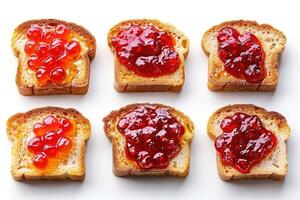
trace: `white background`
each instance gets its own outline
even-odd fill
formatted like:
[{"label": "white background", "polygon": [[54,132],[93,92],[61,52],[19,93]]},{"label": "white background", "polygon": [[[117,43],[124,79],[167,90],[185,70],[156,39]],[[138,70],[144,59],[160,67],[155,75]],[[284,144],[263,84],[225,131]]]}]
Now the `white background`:
[{"label": "white background", "polygon": [[[299,118],[300,112],[300,96],[299,92],[300,80],[300,30],[299,26],[300,12],[296,1],[270,1],[256,0],[234,1],[225,0],[217,1],[213,0],[203,1],[174,0],[170,1],[156,0],[117,1],[113,0],[91,1],[86,0],[72,1],[54,0],[38,1],[24,0],[20,1],[10,0],[3,0],[0,9],[0,84],[1,95],[0,100],[0,199],[22,199],[26,200],[47,199],[140,199],[258,199],[297,199],[300,194],[300,175],[299,171],[300,161],[300,123]],[[111,143],[104,137],[102,118],[112,110],[133,102],[157,102],[174,106],[189,115],[195,124],[195,135],[192,145],[190,175],[184,179],[179,179],[167,177],[159,178],[118,178],[113,175],[112,170]],[[19,95],[15,83],[17,60],[12,54],[10,40],[14,28],[23,21],[37,18],[56,18],[74,22],[82,25],[92,32],[97,40],[97,52],[96,57],[91,67],[91,76],[89,92],[84,96],[61,96],[27,97]],[[7,118],[16,113],[26,111],[36,107],[49,106],[74,107],[83,113],[92,122],[92,134],[86,152],[86,178],[84,182],[45,182],[25,183],[13,181],[10,173],[11,143],[7,138],[5,125]],[[217,174],[214,148],[206,133],[206,126],[207,120],[211,113],[221,106],[235,103],[253,103],[271,110],[275,110],[287,117],[292,132],[288,145],[288,157],[289,163],[288,174],[284,182],[279,182],[267,180],[247,181],[228,183],[221,181]],[[120,21],[130,18],[155,18],[174,24],[190,38],[190,53],[186,63],[186,82],[181,93],[176,94],[168,93],[135,93],[127,94],[117,93],[113,88],[113,58],[107,45],[106,38],[109,28]],[[286,48],[281,58],[280,81],[276,92],[268,93],[221,93],[211,92],[206,88],[207,76],[207,58],[200,46],[201,37],[208,28],[223,21],[233,19],[252,19],[262,23],[268,23],[283,31],[286,35],[288,40]]]}]

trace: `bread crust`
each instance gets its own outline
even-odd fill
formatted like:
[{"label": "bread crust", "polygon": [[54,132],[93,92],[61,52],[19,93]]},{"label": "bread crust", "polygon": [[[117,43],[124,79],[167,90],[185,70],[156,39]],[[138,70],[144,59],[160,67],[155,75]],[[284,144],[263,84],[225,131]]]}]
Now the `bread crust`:
[{"label": "bread crust", "polygon": [[[77,95],[82,94],[86,94],[88,90],[89,84],[90,68],[90,64],[91,60],[95,57],[96,49],[96,40],[94,36],[87,30],[83,27],[74,23],[68,22],[62,20],[52,19],[38,19],[26,21],[16,27],[13,33],[12,40],[12,47],[14,55],[19,58],[18,66],[16,78],[16,83],[20,94],[27,96],[38,95],[45,95],[68,94],[72,94]],[[17,41],[26,33],[27,29],[31,27],[32,24],[49,25],[54,26],[58,24],[63,24],[70,28],[86,45],[88,48],[88,52],[80,57],[84,62],[87,72],[84,82],[79,84],[73,81],[60,85],[51,84],[43,86],[31,85],[25,85],[22,80],[22,65],[28,65],[23,63],[19,55],[21,52],[17,45]]]},{"label": "bread crust", "polygon": [[[136,104],[131,104],[121,108],[113,111],[105,117],[103,118],[104,126],[104,131],[107,137],[112,143],[113,165],[113,173],[117,176],[166,176],[185,177],[189,174],[190,158],[190,146],[194,133],[194,127],[193,123],[188,116],[177,110],[169,106],[161,104],[135,103]],[[123,136],[119,133],[115,127],[119,119],[126,114],[135,108],[141,105],[151,105],[159,107],[164,107],[168,109],[171,113],[175,115],[184,126],[186,131],[182,137],[182,145],[181,150],[178,154],[173,160],[181,153],[183,149],[187,152],[186,155],[186,160],[183,169],[176,168],[170,166],[172,161],[170,161],[169,166],[164,169],[152,169],[146,170],[141,168],[133,161],[127,159],[124,150],[123,152],[124,146],[120,145],[124,140]],[[123,157],[126,161],[125,162],[127,163],[124,168],[124,161],[120,160],[119,157]],[[125,155],[119,155],[123,153]]]},{"label": "bread crust", "polygon": [[[83,116],[80,112],[72,108],[68,108],[50,107],[43,107],[30,110],[24,113],[18,113],[10,117],[7,121],[7,134],[9,139],[13,144],[12,152],[12,156],[11,173],[14,179],[18,181],[33,180],[65,180],[80,181],[84,180],[85,176],[85,147],[87,143],[91,133],[91,128],[89,120]],[[22,173],[18,172],[19,166],[17,154],[18,150],[14,144],[24,138],[19,138],[21,137],[19,129],[20,125],[25,123],[33,117],[45,115],[46,114],[48,115],[53,114],[59,114],[70,118],[74,118],[76,122],[86,126],[86,130],[82,136],[83,140],[83,144],[79,147],[80,149],[80,159],[78,169],[69,169],[68,171],[64,172],[55,173],[50,171],[45,173],[44,172],[34,173]],[[80,134],[78,132],[78,127],[76,134]]]},{"label": "bread crust", "polygon": [[[202,48],[205,53],[209,58],[208,71],[208,81],[207,85],[210,90],[215,91],[274,91],[277,87],[279,76],[278,67],[279,69],[280,55],[285,48],[286,40],[286,36],[279,30],[268,24],[260,24],[255,21],[243,20],[235,20],[231,21],[227,21],[220,24],[212,27],[204,33],[201,43]],[[264,35],[259,33],[276,35],[277,39],[273,42],[279,44],[277,48],[272,49],[271,48],[272,52],[266,52],[266,58],[268,55],[269,63],[270,67],[266,67],[267,72],[267,76],[261,83],[257,84],[251,84],[244,80],[238,79],[227,73],[223,70],[218,70],[218,73],[216,73],[216,69],[221,67],[225,64],[220,60],[218,55],[215,54],[210,45],[212,43],[211,38],[208,37],[224,27],[228,27],[241,28],[249,27],[253,30],[256,30],[258,34],[254,34],[261,40],[263,46],[266,46],[264,41],[261,39]],[[219,71],[223,72],[219,78]],[[273,38],[266,38],[271,41]],[[216,40],[216,37],[213,37],[213,40]],[[216,74],[218,75],[216,78]]]},{"label": "bread crust", "polygon": [[[184,63],[189,51],[189,41],[187,37],[180,31],[174,26],[166,23],[161,22],[155,19],[134,19],[132,20],[126,20],[119,23],[110,29],[107,40],[108,40],[108,45],[115,57],[114,62],[115,83],[114,84],[115,89],[119,92],[162,92],[166,91],[173,92],[179,92],[182,88],[185,81],[185,68]],[[132,24],[142,25],[147,24],[151,24],[165,31],[171,32],[174,37],[176,41],[175,47],[180,47],[180,52],[176,49],[179,54],[181,62],[179,67],[177,71],[172,74],[153,78],[151,77],[142,77],[135,74],[120,63],[116,57],[116,53],[111,43],[113,37],[121,31],[125,27]],[[174,73],[177,77],[178,81],[174,81]]]},{"label": "bread crust", "polygon": [[[239,112],[243,112],[247,114],[253,114],[258,115],[263,122],[267,120],[273,120],[275,125],[278,127],[278,134],[284,134],[284,145],[286,145],[286,142],[290,134],[290,129],[287,123],[286,118],[279,113],[272,111],[268,111],[265,109],[255,105],[251,104],[236,104],[232,105],[225,106],[219,109],[212,114],[208,121],[207,126],[207,131],[208,135],[212,141],[215,141],[218,135],[215,130],[214,126],[216,125],[215,123],[219,118],[222,114]],[[263,171],[259,173],[252,173],[252,172],[244,174],[239,172],[232,167],[228,166],[224,166],[219,156],[216,154],[217,161],[218,173],[221,179],[225,181],[237,180],[250,179],[265,179],[282,180],[285,178],[287,171],[287,163],[282,169],[281,173],[274,173]],[[271,158],[272,155],[266,156]],[[233,173],[229,173],[230,170]],[[265,158],[265,160],[269,158]]]}]

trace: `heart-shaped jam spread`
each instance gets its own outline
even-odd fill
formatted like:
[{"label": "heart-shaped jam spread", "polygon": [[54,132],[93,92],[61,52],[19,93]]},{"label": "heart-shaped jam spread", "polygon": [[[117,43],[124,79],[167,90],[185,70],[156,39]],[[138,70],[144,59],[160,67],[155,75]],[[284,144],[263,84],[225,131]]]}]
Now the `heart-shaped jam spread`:
[{"label": "heart-shaped jam spread", "polygon": [[181,138],[185,131],[184,127],[177,119],[177,118],[170,113],[168,108],[159,106],[145,104],[147,105],[139,105],[122,117],[119,121],[117,127],[120,133],[121,133],[125,136],[126,142],[125,150],[127,158],[137,163],[142,169],[159,168],[164,168],[168,166],[170,160],[174,158],[179,152],[181,148]]},{"label": "heart-shaped jam spread", "polygon": [[65,118],[58,119],[51,115],[45,118],[44,118],[42,122],[34,124],[33,129],[35,136],[29,140],[27,147],[29,151],[33,154],[33,165],[40,169],[45,169],[48,165],[48,160],[51,159],[52,163],[55,163],[55,159],[60,160],[56,158],[60,156],[60,155],[67,154],[70,150],[72,146],[72,136],[73,124],[69,119]]},{"label": "heart-shaped jam spread", "polygon": [[265,129],[262,122],[257,115],[250,115],[243,113],[235,113],[234,115],[225,117],[221,122],[220,126],[223,132],[215,141],[215,147],[220,157],[223,164],[228,165],[233,167],[242,173],[249,173],[252,167],[261,162],[275,147],[277,143],[277,139],[275,135],[271,132]]},{"label": "heart-shaped jam spread", "polygon": [[68,74],[68,70],[79,57],[80,55],[81,47],[78,41],[72,39],[70,31],[68,27],[63,24],[60,24],[56,26],[49,25],[45,25],[41,26],[37,24],[33,24],[27,31],[27,41],[24,47],[24,51],[28,57],[28,61],[27,62],[28,68],[35,72],[35,76],[38,81],[41,85],[48,83],[59,84],[63,83],[66,78]]},{"label": "heart-shaped jam spread", "polygon": [[175,46],[175,41],[171,33],[161,30],[157,28],[152,25],[148,25],[131,25],[127,27],[122,29],[116,36],[112,38],[112,46],[114,47],[118,61],[136,74],[140,76],[147,77],[156,77],[173,73],[177,70],[180,64],[179,54],[175,51],[174,44]]},{"label": "heart-shaped jam spread", "polygon": [[265,60],[265,54],[262,46],[259,40],[256,36],[249,32],[245,32],[241,35],[235,28],[225,27],[219,31],[217,37],[219,45],[219,57],[223,62],[225,71],[237,78],[246,80],[249,83],[253,84],[257,84],[262,82],[266,76],[266,72],[264,64]]}]

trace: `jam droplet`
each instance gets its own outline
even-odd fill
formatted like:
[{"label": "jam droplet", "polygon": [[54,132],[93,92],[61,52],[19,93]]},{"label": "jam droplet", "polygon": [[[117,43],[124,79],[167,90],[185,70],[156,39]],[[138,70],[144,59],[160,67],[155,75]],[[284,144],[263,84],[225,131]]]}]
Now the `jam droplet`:
[{"label": "jam droplet", "polygon": [[139,105],[123,116],[119,121],[117,127],[120,133],[122,133],[126,139],[126,145],[125,149],[126,155],[129,159],[135,161],[142,169],[159,168],[163,168],[168,166],[170,160],[174,158],[180,150],[181,147],[180,140],[184,132],[184,126],[169,112],[168,108],[147,104],[145,105]]},{"label": "jam droplet", "polygon": [[28,59],[27,64],[30,69],[34,71],[37,71],[41,65],[42,64],[40,60],[36,55],[33,55]]},{"label": "jam droplet", "polygon": [[168,74],[174,73],[178,68],[180,64],[179,54],[175,50],[175,44],[173,36],[168,32],[160,30],[155,27],[151,25],[145,25],[141,26],[137,25],[132,25],[120,31],[112,40],[112,44],[115,49],[118,60],[130,70],[137,74],[141,76],[148,77],[156,77]]},{"label": "jam droplet", "polygon": [[217,37],[219,44],[219,57],[223,62],[225,71],[235,77],[241,79],[245,79],[249,83],[253,84],[257,84],[263,81],[266,76],[265,68],[264,63],[265,58],[265,54],[261,44],[259,40],[256,36],[249,32],[245,32],[241,35],[235,28],[225,27],[219,31]]},{"label": "jam droplet", "polygon": [[68,55],[73,58],[77,58],[79,56],[81,49],[80,44],[76,41],[73,40],[69,42],[66,46],[66,50]]},{"label": "jam droplet", "polygon": [[50,45],[45,44],[41,43],[43,44],[39,44],[37,47],[35,52],[38,57],[42,60],[46,58],[50,55],[49,46]]},{"label": "jam droplet", "polygon": [[49,79],[49,72],[48,72],[46,67],[42,66],[41,67],[40,66],[36,72],[36,77],[39,82],[43,84],[45,84]]},{"label": "jam droplet", "polygon": [[35,154],[33,158],[33,164],[38,168],[44,168],[46,167],[48,163],[48,159],[46,154],[44,152],[40,152],[40,153]]},{"label": "jam droplet", "polygon": [[39,137],[35,137],[31,139],[28,144],[28,150],[33,153],[35,153],[42,152],[44,144],[41,138]]},{"label": "jam droplet", "polygon": [[40,27],[37,25],[32,25],[27,31],[27,38],[31,40],[37,41],[41,39],[42,35],[42,31],[41,27]]},{"label": "jam droplet", "polygon": [[42,123],[35,123],[33,126],[33,131],[36,137],[31,138],[28,142],[27,148],[33,155],[34,153],[33,159],[33,163],[36,167],[40,169],[45,168],[48,164],[48,160],[51,159],[53,160],[59,153],[63,152],[67,152],[71,149],[72,145],[72,140],[64,135],[71,133],[73,128],[73,126],[70,120],[66,118],[62,118],[58,119],[51,115],[43,119]]},{"label": "jam droplet", "polygon": [[254,115],[250,115],[243,113],[237,113],[233,115],[225,117],[221,122],[220,126],[223,132],[215,141],[215,147],[220,157],[223,164],[228,165],[233,167],[242,173],[249,173],[252,167],[253,167],[262,161],[266,156],[270,154],[275,147],[277,143],[277,139],[275,135],[271,132],[265,129],[261,121],[258,116]]},{"label": "jam droplet", "polygon": [[37,42],[33,40],[28,40],[25,45],[24,49],[26,54],[30,56],[30,55],[34,54],[36,48]]},{"label": "jam droplet", "polygon": [[60,83],[64,81],[62,80],[64,80],[66,76],[65,69],[64,69],[61,67],[57,67],[53,69],[50,74],[50,80],[54,83]]}]

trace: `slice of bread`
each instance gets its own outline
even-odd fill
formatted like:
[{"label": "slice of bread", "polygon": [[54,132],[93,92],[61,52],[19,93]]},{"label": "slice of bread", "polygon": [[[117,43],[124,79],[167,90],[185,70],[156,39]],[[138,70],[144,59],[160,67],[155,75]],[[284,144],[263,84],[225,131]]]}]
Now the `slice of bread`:
[{"label": "slice of bread", "polygon": [[[66,109],[55,107],[44,107],[42,108],[37,108],[24,113],[18,113],[9,118],[7,122],[7,133],[9,138],[12,142],[12,162],[11,173],[16,180],[53,180],[64,179],[77,180],[79,181],[84,179],[85,175],[85,163],[84,159],[85,155],[85,147],[90,135],[91,129],[89,121],[80,113],[74,109]],[[67,118],[75,123],[74,129],[75,129],[72,147],[70,151],[69,156],[61,158],[58,162],[58,166],[45,171],[32,166],[32,159],[33,155],[27,149],[28,142],[30,138],[34,137],[33,126],[35,123],[40,122],[49,115],[51,115],[58,118],[63,117]]]},{"label": "slice of bread", "polygon": [[[154,19],[137,19],[131,20],[123,21],[111,28],[108,34],[108,44],[114,55],[114,59],[115,65],[114,69],[115,77],[115,89],[119,92],[158,92],[163,91],[178,92],[181,90],[185,80],[185,68],[184,63],[189,51],[189,41],[187,37],[180,31],[172,25],[165,23],[159,21]],[[118,61],[114,47],[112,45],[112,38],[116,36],[121,30],[133,24],[136,25],[152,25],[161,30],[168,32],[172,34],[175,40],[175,49],[179,56],[181,62],[178,70],[171,74],[157,77],[144,77],[137,75],[133,72],[129,70],[123,65]]]},{"label": "slice of bread", "polygon": [[238,171],[234,168],[230,166],[225,166],[223,165],[219,156],[217,156],[217,164],[219,176],[225,181],[243,179],[274,179],[279,180],[283,179],[286,175],[287,171],[287,151],[286,142],[290,134],[290,129],[285,118],[280,114],[276,112],[269,112],[262,108],[249,104],[238,104],[226,106],[217,110],[210,118],[208,122],[207,128],[209,137],[214,141],[222,132],[220,125],[221,121],[226,117],[238,112],[245,113],[251,115],[257,115],[262,122],[265,128],[275,134],[277,138],[277,144],[274,150],[262,161],[251,169],[250,173],[242,173]]},{"label": "slice of bread", "polygon": [[[208,88],[213,91],[272,91],[276,89],[279,77],[279,71],[278,73],[279,63],[279,58],[281,53],[284,49],[286,44],[286,38],[284,34],[280,31],[269,25],[265,24],[259,24],[254,21],[250,21],[238,20],[236,21],[230,21],[222,23],[218,25],[214,26],[204,33],[202,40],[202,47],[205,53],[209,56],[208,65]],[[265,59],[266,77],[261,83],[257,84],[251,84],[244,80],[236,78],[225,71],[223,67],[224,63],[220,59],[218,53],[218,44],[217,37],[218,31],[225,27],[231,27],[236,29],[241,33],[248,31],[255,35],[260,41],[263,47],[265,54]]]},{"label": "slice of bread", "polygon": [[[53,19],[40,19],[36,20],[30,20],[25,22],[21,24],[14,30],[12,38],[12,48],[14,53],[18,58],[18,66],[16,78],[16,83],[20,94],[25,95],[41,95],[64,94],[84,94],[88,91],[90,71],[90,64],[91,60],[95,57],[96,47],[96,42],[94,36],[87,30],[81,26],[76,24],[59,20]],[[61,24],[63,24],[69,28],[71,32],[72,38],[80,43],[81,47],[80,58],[75,61],[73,66],[69,70],[66,80],[61,84],[50,84],[42,85],[38,84],[37,80],[35,76],[35,72],[29,69],[27,64],[28,56],[25,54],[24,47],[27,40],[26,33],[28,29],[35,24],[37,24],[42,26],[45,25],[55,26]]]},{"label": "slice of bread", "polygon": [[125,153],[125,139],[123,135],[118,131],[117,126],[120,119],[126,114],[135,108],[140,105],[146,105],[144,104],[132,104],[124,107],[119,110],[113,111],[107,116],[103,119],[104,123],[104,129],[105,133],[108,138],[112,143],[113,159],[113,171],[116,176],[170,176],[183,177],[187,176],[189,172],[190,158],[190,146],[194,133],[194,127],[193,123],[188,116],[177,110],[171,107],[165,105],[159,104],[149,104],[159,107],[163,107],[167,108],[169,112],[177,118],[179,122],[183,125],[185,129],[185,133],[182,137],[181,144],[181,149],[179,153],[171,160],[166,168],[160,169],[155,169],[155,168],[146,170],[139,167],[137,163],[128,159]]}]

